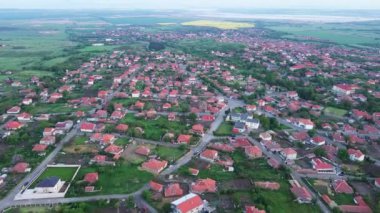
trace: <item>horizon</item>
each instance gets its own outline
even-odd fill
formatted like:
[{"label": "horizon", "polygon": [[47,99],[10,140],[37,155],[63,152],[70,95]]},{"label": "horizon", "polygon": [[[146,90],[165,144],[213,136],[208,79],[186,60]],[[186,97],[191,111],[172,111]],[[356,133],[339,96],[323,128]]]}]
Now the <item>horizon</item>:
[{"label": "horizon", "polygon": [[310,10],[380,10],[380,1],[368,0],[363,0],[359,2],[354,0],[338,0],[334,1],[326,0],[321,0],[317,2],[309,0],[291,0],[286,2],[279,0],[269,0],[264,2],[257,0],[239,0],[234,2],[227,0],[210,0],[206,1],[198,0],[185,1],[167,0],[154,1],[152,0],[142,0],[138,1],[132,0],[51,0],[47,2],[44,0],[33,0],[29,1],[23,0],[4,1],[0,6],[0,9],[53,9],[64,10],[68,9],[83,10],[136,10],[162,10],[185,9],[192,8],[192,10],[198,10],[211,9],[216,10],[223,9],[247,9],[251,10],[258,9],[270,9],[274,10],[278,9],[293,10],[299,10],[303,9]]}]

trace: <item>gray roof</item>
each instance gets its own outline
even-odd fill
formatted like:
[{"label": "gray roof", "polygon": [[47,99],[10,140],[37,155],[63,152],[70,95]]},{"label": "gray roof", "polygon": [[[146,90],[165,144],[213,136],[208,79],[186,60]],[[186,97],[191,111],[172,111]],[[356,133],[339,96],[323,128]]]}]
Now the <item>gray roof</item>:
[{"label": "gray roof", "polygon": [[58,177],[54,176],[50,177],[44,179],[40,182],[38,183],[36,187],[53,187],[58,183],[59,179]]},{"label": "gray roof", "polygon": [[237,122],[234,124],[234,128],[243,129],[245,128],[245,124],[242,122]]}]

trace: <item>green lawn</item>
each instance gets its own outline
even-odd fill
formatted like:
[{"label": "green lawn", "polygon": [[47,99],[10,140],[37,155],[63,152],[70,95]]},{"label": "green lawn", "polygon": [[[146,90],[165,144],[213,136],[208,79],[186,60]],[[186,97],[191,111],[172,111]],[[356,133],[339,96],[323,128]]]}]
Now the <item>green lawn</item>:
[{"label": "green lawn", "polygon": [[157,155],[161,158],[168,161],[174,161],[178,159],[182,156],[187,152],[187,149],[176,148],[160,146],[157,146],[156,151]]},{"label": "green lawn", "polygon": [[46,104],[40,103],[35,104],[37,105],[25,106],[23,107],[25,111],[30,113],[32,114],[51,113],[67,113],[79,111],[86,111],[90,109],[88,107],[78,108],[75,109],[68,106],[67,104],[63,103]]},{"label": "green lawn", "polygon": [[232,134],[233,124],[230,122],[223,122],[214,133],[214,135],[219,136],[228,136]]},{"label": "green lawn", "polygon": [[88,139],[88,137],[82,136],[79,136],[75,137],[75,138],[73,142],[75,145],[84,145],[85,143]]},{"label": "green lawn", "polygon": [[[139,170],[137,165],[128,164],[128,163],[123,162],[118,164],[115,166],[93,166],[85,168],[81,168],[74,183],[70,189],[68,196],[72,197],[77,196],[101,194],[125,194],[130,193],[136,191],[152,179],[153,179],[153,175],[145,171]],[[87,184],[82,182],[84,175],[91,172],[99,172],[99,179],[95,186],[96,190],[100,190],[99,192],[89,193],[84,193],[84,188]]]},{"label": "green lawn", "polygon": [[330,196],[331,199],[335,201],[338,205],[353,205],[355,204],[353,198],[354,198],[352,194],[345,194],[341,193],[337,193],[333,196]]},{"label": "green lawn", "polygon": [[[169,122],[166,117],[159,117],[158,119],[150,120],[146,120],[143,118],[139,118],[134,116],[134,114],[127,114],[124,119],[123,118],[121,122],[129,125],[129,129],[128,131],[130,135],[137,137],[139,137],[151,140],[159,141],[163,135],[167,133],[168,132],[172,132],[176,134],[187,133],[190,127],[188,127],[182,123],[180,122],[175,121],[171,121]],[[135,134],[134,128],[139,127],[143,128],[145,134],[141,135]]]},{"label": "green lawn", "polygon": [[326,115],[330,115],[340,117],[342,117],[347,114],[347,110],[337,108],[333,107],[326,107],[324,111],[324,112]]},{"label": "green lawn", "polygon": [[77,169],[77,167],[49,167],[33,182],[32,187],[36,184],[37,184],[42,180],[48,177],[56,176],[60,178],[61,180],[66,181],[70,181],[75,173]]}]

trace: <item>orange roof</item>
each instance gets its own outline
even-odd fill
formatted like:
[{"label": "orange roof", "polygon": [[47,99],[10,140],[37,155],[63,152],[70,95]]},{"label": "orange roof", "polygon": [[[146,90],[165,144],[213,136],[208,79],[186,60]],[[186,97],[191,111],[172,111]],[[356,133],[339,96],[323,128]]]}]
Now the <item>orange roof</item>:
[{"label": "orange roof", "polygon": [[196,181],[196,182],[191,185],[191,190],[196,193],[212,192],[216,192],[217,188],[216,187],[216,181],[212,179],[206,178],[208,179],[200,179]]},{"label": "orange roof", "polygon": [[183,190],[180,186],[179,183],[172,183],[168,185],[165,189],[164,193],[165,197],[170,197],[179,196],[183,195],[184,191]]}]

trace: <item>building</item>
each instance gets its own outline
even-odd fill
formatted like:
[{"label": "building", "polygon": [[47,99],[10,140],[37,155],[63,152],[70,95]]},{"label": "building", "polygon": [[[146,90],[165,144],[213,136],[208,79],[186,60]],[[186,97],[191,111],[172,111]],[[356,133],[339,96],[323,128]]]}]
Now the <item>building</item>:
[{"label": "building", "polygon": [[248,157],[249,158],[258,158],[262,157],[262,153],[261,149],[257,146],[249,146],[245,147],[245,153]]},{"label": "building", "polygon": [[34,192],[37,193],[58,193],[64,184],[65,182],[63,181],[59,178],[55,176],[54,176],[43,179],[41,182],[38,183],[34,189]]},{"label": "building", "polygon": [[266,213],[266,211],[264,210],[260,210],[254,206],[245,206],[245,210],[244,213]]},{"label": "building", "polygon": [[177,139],[177,143],[182,144],[190,144],[191,138],[193,136],[189,135],[181,134]]},{"label": "building", "polygon": [[348,152],[350,160],[353,161],[361,162],[364,161],[365,156],[360,150],[352,149],[348,149]]},{"label": "building", "polygon": [[281,151],[281,155],[286,159],[284,160],[295,160],[297,157],[297,153],[294,149],[290,148],[285,148]]},{"label": "building", "polygon": [[292,186],[291,189],[291,191],[296,198],[296,199],[298,202],[299,203],[311,203],[311,202],[313,198],[310,192],[304,187],[299,184],[298,181],[293,180],[291,181],[290,181]]},{"label": "building", "polygon": [[200,154],[200,158],[207,161],[214,162],[218,157],[218,152],[214,150],[208,149],[207,149]]},{"label": "building", "polygon": [[167,197],[173,197],[182,196],[184,192],[179,183],[172,183],[167,186],[166,187],[164,191],[164,196]]},{"label": "building", "polygon": [[165,169],[168,163],[167,161],[163,160],[162,161],[154,159],[150,159],[149,161],[143,163],[142,165],[142,169],[143,169],[154,174],[158,174],[163,170]]},{"label": "building", "polygon": [[158,192],[162,192],[163,190],[163,185],[153,181],[150,181],[149,184],[150,189],[153,191]]},{"label": "building", "polygon": [[334,166],[326,162],[325,162],[318,158],[315,158],[311,160],[311,164],[312,164],[314,170],[315,170],[319,173],[324,173],[335,174],[336,172],[336,170]]},{"label": "building", "polygon": [[354,191],[350,185],[346,182],[346,180],[341,179],[337,179],[332,182],[332,187],[336,193],[353,194],[354,192]]},{"label": "building", "polygon": [[191,184],[191,191],[195,193],[200,194],[207,192],[212,192],[212,193],[217,191],[216,181],[212,179],[208,178],[206,179],[200,179],[196,181],[197,182]]},{"label": "building", "polygon": [[200,196],[192,193],[190,193],[176,200],[171,203],[172,209],[174,213],[201,213],[204,207],[204,203]]},{"label": "building", "polygon": [[91,133],[95,131],[96,125],[97,124],[86,122],[85,122],[81,124],[80,128],[81,132]]},{"label": "building", "polygon": [[84,181],[89,183],[92,184],[98,181],[99,177],[98,173],[97,172],[93,172],[91,173],[87,173],[84,178]]}]

